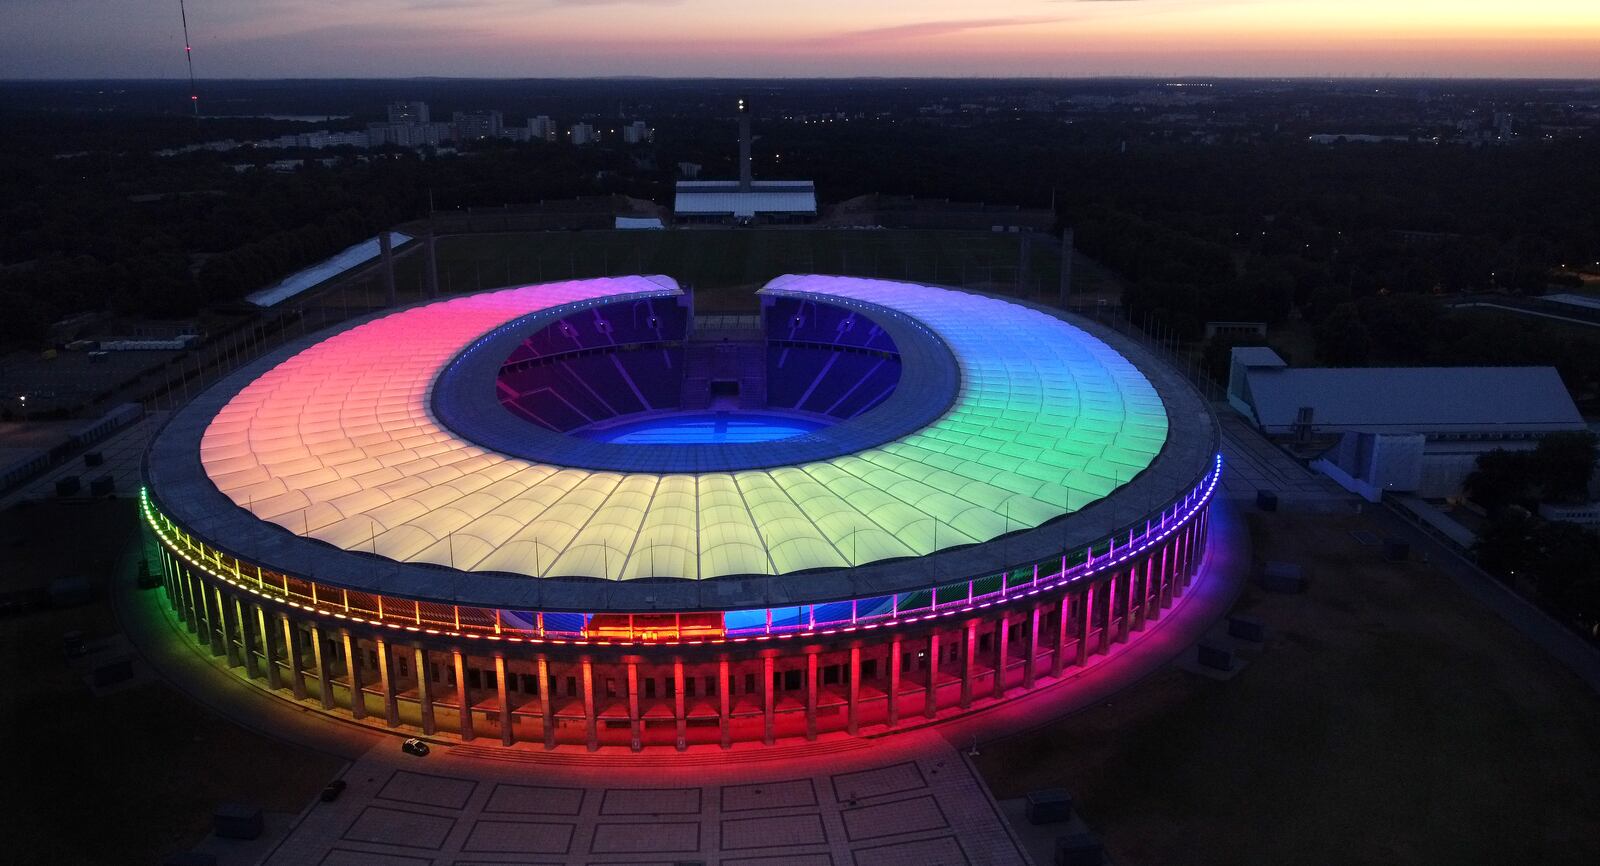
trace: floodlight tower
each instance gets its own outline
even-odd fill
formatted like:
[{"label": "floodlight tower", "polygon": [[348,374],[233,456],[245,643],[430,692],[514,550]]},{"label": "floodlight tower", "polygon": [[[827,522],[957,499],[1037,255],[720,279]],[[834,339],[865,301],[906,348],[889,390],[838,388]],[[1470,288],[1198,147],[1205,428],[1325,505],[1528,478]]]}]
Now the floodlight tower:
[{"label": "floodlight tower", "polygon": [[180,12],[184,41],[185,53],[190,85],[190,96],[193,113],[197,123],[199,119],[198,110],[198,96],[195,84],[195,79],[192,60],[192,48],[187,28],[186,10],[184,0],[180,0]]},{"label": "floodlight tower", "polygon": [[749,111],[749,100],[741,95],[737,100],[737,109],[739,128],[739,190],[748,193],[752,187],[751,136],[751,121]]}]

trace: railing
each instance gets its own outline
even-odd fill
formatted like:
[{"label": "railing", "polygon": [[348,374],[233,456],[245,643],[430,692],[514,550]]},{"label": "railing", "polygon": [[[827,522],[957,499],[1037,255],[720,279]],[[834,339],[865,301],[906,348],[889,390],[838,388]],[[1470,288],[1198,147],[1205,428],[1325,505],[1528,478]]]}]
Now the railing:
[{"label": "railing", "polygon": [[977,577],[895,594],[796,606],[723,611],[723,637],[696,636],[652,630],[654,640],[605,639],[589,633],[592,612],[516,611],[398,598],[304,579],[240,560],[200,541],[160,511],[147,489],[141,490],[140,503],[144,519],[165,546],[192,567],[257,594],[326,616],[421,633],[510,641],[601,644],[741,642],[892,626],[989,606],[1093,578],[1137,558],[1189,524],[1208,504],[1220,479],[1222,460],[1217,454],[1212,468],[1196,486],[1138,527],[1052,558]]}]

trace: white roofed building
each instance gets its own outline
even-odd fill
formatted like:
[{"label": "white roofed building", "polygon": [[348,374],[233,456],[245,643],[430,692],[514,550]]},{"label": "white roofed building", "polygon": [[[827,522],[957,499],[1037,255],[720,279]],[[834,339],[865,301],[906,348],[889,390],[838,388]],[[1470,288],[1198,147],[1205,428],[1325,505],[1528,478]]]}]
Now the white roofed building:
[{"label": "white roofed building", "polygon": [[815,187],[812,181],[752,181],[746,188],[738,181],[697,181],[679,181],[676,186],[674,212],[679,222],[808,222],[816,217],[817,210]]},{"label": "white roofed building", "polygon": [[1385,492],[1413,493],[1426,498],[1444,498],[1457,494],[1480,454],[1496,449],[1527,450],[1549,433],[1585,430],[1587,425],[1554,367],[1447,367],[1291,368],[1270,349],[1247,347],[1232,349],[1228,401],[1269,436],[1312,458],[1312,465],[1351,491],[1377,502]]},{"label": "white roofed building", "polygon": [[[739,136],[739,180],[681,180],[676,184],[674,210],[676,220],[681,223],[747,224],[756,223],[801,223],[813,221],[818,214],[814,182],[806,180],[753,180],[753,170],[750,104],[743,98],[737,100]],[[699,166],[694,166],[694,174],[684,171],[686,176],[697,177]]]}]

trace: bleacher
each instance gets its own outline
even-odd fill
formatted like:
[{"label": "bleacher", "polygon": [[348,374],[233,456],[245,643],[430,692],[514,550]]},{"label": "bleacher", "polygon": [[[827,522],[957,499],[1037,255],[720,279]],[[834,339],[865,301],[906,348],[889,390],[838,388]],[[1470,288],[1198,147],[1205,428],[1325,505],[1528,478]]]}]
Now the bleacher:
[{"label": "bleacher", "polygon": [[887,398],[899,380],[901,363],[898,355],[803,346],[770,345],[768,349],[767,406],[774,409],[792,409],[847,419],[873,408]]},{"label": "bleacher", "polygon": [[867,317],[849,309],[800,298],[777,297],[764,308],[768,339],[829,345],[861,347],[891,352],[897,351],[893,341],[881,327]]},{"label": "bleacher", "polygon": [[[739,380],[742,407],[793,410],[848,420],[885,401],[900,379],[901,361],[892,338],[872,319],[849,309],[797,298],[776,298],[763,310],[767,339],[764,362],[759,342],[751,344],[749,353],[734,352],[723,343],[701,348],[728,350],[725,367],[738,358],[737,369],[722,370],[708,351],[692,357],[685,347],[689,311],[669,298],[623,302],[585,310],[555,320],[521,342],[502,366],[498,382],[502,404],[524,419],[561,433],[629,414],[668,409],[704,409],[706,383],[714,378]],[[687,393],[698,394],[697,401],[685,402]]]},{"label": "bleacher", "polygon": [[671,299],[654,298],[618,303],[581,311],[552,322],[520,343],[502,366],[498,381],[501,403],[519,416],[550,429],[563,432],[625,414],[677,407],[683,355],[682,342],[687,324],[687,310]]},{"label": "bleacher", "polygon": [[523,361],[590,349],[682,340],[687,329],[687,310],[677,304],[676,299],[647,298],[588,309],[559,319],[531,335],[514,350],[505,362],[508,366]]},{"label": "bleacher", "polygon": [[777,409],[792,409],[847,419],[869,410],[887,398],[899,380],[901,362],[892,339],[876,322],[853,310],[799,298],[781,297],[770,300],[764,311],[768,337],[767,407]]}]

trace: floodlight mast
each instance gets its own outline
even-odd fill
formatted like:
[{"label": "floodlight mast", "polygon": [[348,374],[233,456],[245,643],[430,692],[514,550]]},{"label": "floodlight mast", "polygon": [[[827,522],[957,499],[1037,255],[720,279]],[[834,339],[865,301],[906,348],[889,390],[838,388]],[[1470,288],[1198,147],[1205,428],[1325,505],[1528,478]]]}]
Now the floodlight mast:
[{"label": "floodlight mast", "polygon": [[751,147],[751,121],[749,111],[749,101],[741,95],[737,100],[737,107],[739,130],[739,188],[741,192],[750,192],[753,184]]},{"label": "floodlight mast", "polygon": [[180,13],[182,24],[185,52],[190,88],[190,97],[193,114],[198,123],[199,118],[198,109],[198,96],[195,83],[195,78],[192,57],[192,48],[187,27],[186,9],[184,0],[180,0]]}]

